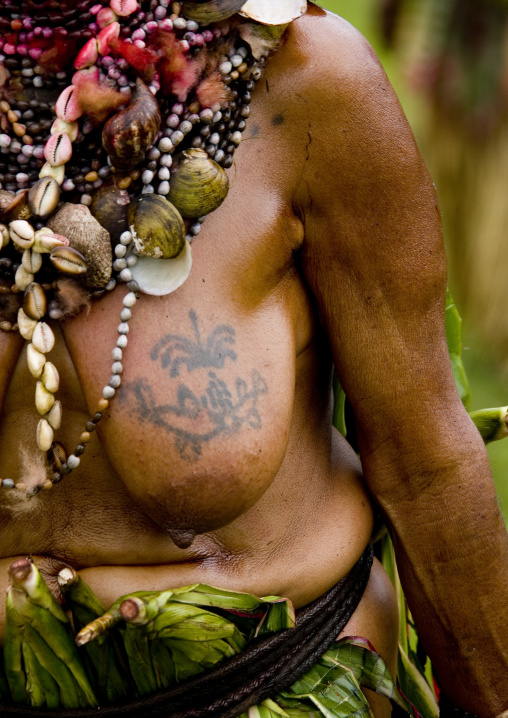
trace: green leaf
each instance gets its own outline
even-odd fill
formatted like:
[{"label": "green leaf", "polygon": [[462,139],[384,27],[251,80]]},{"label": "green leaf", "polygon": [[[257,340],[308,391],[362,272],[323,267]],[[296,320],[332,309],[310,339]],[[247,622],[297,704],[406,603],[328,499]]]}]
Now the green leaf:
[{"label": "green leaf", "polygon": [[407,698],[413,703],[420,713],[423,718],[439,718],[439,708],[435,698],[425,678],[411,661],[403,649],[399,645],[398,668],[398,678],[402,689]]},{"label": "green leaf", "polygon": [[333,424],[338,431],[345,437],[347,436],[347,429],[345,415],[346,395],[340,384],[339,380],[335,372],[334,374],[333,385],[334,405]]},{"label": "green leaf", "polygon": [[447,289],[445,316],[446,336],[455,382],[461,399],[466,409],[469,410],[471,401],[469,382],[462,359],[462,320],[449,291]]},{"label": "green leaf", "polygon": [[187,603],[200,606],[208,606],[225,609],[230,609],[248,612],[255,611],[264,602],[251,594],[227,591],[218,588],[203,584],[199,584],[191,590],[174,592],[173,600],[182,603]]},{"label": "green leaf", "polygon": [[307,693],[297,693],[303,681],[298,682],[289,689],[300,700],[307,699],[312,703],[328,718],[374,718],[368,702],[352,670],[348,666],[335,665],[334,669],[327,670],[321,681],[316,683],[317,674],[321,671],[316,671],[316,666],[308,672],[314,674],[310,679],[310,684],[314,686],[313,690]]},{"label": "green leaf", "polygon": [[296,619],[295,610],[292,602],[286,599],[280,599],[276,597],[267,597],[262,600],[272,602],[268,609],[257,630],[256,635],[261,636],[271,633],[295,627],[296,623]]},{"label": "green leaf", "polygon": [[149,643],[146,633],[142,627],[127,625],[124,634],[124,643],[128,658],[130,670],[138,691],[140,695],[145,695],[156,691],[158,687],[157,679],[152,662]]},{"label": "green leaf", "polygon": [[494,408],[484,409],[470,413],[470,416],[483,439],[486,444],[508,437],[508,406]]},{"label": "green leaf", "polygon": [[10,699],[10,693],[5,672],[3,652],[0,648],[0,699]]}]

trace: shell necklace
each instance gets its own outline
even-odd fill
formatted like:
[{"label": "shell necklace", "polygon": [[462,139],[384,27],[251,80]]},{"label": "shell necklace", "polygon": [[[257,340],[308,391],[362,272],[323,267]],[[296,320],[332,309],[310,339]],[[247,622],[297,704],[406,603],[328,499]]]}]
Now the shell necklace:
[{"label": "shell necklace", "polygon": [[[0,486],[25,492],[29,497],[60,482],[64,476],[78,467],[86,446],[121,384],[123,352],[128,344],[129,322],[141,292],[161,296],[175,291],[188,277],[192,264],[191,244],[206,216],[223,202],[228,192],[227,168],[231,166],[249,115],[251,94],[269,53],[275,48],[288,24],[307,10],[304,0],[227,0],[186,0],[182,3],[155,0],[104,0],[100,2],[55,0],[3,0],[0,17],[0,330],[18,331],[27,342],[27,366],[35,381],[35,406],[40,417],[36,434],[37,445],[51,468],[44,479],[26,482],[1,477]],[[119,282],[127,286],[112,355],[112,374],[74,450],[70,455],[55,436],[62,424],[58,369],[47,359],[56,341],[49,322],[73,315],[89,300],[114,289]]]}]

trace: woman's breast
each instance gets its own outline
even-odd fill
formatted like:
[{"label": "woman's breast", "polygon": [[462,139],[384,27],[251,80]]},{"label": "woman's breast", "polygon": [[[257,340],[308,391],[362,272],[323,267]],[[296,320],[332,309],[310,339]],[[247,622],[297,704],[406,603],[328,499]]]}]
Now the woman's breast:
[{"label": "woman's breast", "polygon": [[[190,525],[200,532],[223,525],[253,505],[275,478],[285,455],[292,413],[295,367],[295,348],[290,323],[278,304],[252,312],[240,312],[210,290],[200,296],[191,287],[164,302],[143,296],[136,307],[122,359],[121,386],[98,427],[99,437],[110,462],[133,497],[154,512],[154,518],[166,527]],[[99,307],[93,309],[88,320],[79,320],[79,330],[68,329],[69,346],[91,413],[111,375],[111,350],[116,342],[117,311]],[[115,299],[106,306],[117,309],[120,302]]]}]

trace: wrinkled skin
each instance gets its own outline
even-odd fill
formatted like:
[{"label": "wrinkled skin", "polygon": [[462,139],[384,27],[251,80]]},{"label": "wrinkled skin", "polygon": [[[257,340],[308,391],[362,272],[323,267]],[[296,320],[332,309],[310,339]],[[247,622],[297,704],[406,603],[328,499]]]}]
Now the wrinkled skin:
[{"label": "wrinkled skin", "polygon": [[[508,707],[508,544],[481,440],[460,404],[451,375],[444,333],[445,261],[435,192],[387,79],[365,41],[343,21],[314,7],[295,23],[255,92],[247,131],[230,173],[231,190],[226,201],[206,222],[194,246],[194,267],[187,284],[164,299],[143,297],[135,309],[124,364],[123,385],[76,472],[51,491],[24,502],[15,491],[0,494],[0,586],[13,557],[32,553],[50,580],[64,561],[79,569],[105,604],[132,590],[165,588],[201,581],[237,590],[289,596],[300,607],[323,593],[349,570],[364,550],[373,526],[372,496],[391,526],[409,604],[444,689],[461,707],[490,718]],[[52,359],[61,372],[61,397],[66,411],[60,440],[72,448],[108,379],[122,293],[120,289],[62,327]],[[0,336],[0,386],[3,405],[0,432],[1,476],[21,476],[22,468],[15,446],[30,442],[35,430],[33,390],[18,337]],[[367,591],[345,633],[366,635],[393,667],[398,626],[393,594],[383,570],[376,564]],[[362,462],[331,426],[331,375],[333,361],[356,414]],[[391,715],[386,705],[373,699],[377,718]]]}]

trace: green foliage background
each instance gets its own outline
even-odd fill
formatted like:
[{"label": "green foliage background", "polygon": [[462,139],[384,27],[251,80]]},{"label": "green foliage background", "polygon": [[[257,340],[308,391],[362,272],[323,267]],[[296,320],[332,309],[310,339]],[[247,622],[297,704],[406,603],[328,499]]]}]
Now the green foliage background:
[{"label": "green foliage background", "polygon": [[[422,101],[408,90],[396,61],[385,49],[379,35],[377,21],[377,9],[380,4],[379,0],[320,0],[316,3],[339,15],[350,22],[366,36],[378,54],[396,91],[418,139],[418,111]],[[475,339],[468,324],[468,316],[463,316],[464,361],[471,385],[472,401],[472,410],[508,404],[508,388],[501,377],[501,372],[489,354],[488,347],[483,346]],[[504,517],[508,525],[508,438],[488,446],[488,452]]]}]

